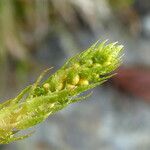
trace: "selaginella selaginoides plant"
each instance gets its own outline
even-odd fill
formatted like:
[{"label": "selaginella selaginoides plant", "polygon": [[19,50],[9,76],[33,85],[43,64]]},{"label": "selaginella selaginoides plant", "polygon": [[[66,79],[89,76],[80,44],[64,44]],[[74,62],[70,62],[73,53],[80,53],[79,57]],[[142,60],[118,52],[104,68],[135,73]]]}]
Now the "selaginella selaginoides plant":
[{"label": "selaginella selaginoides plant", "polygon": [[50,115],[64,108],[70,104],[84,99],[90,95],[90,94],[84,96],[80,94],[101,84],[113,75],[114,75],[113,71],[120,65],[121,61],[120,51],[122,50],[123,46],[116,43],[118,42],[107,44],[105,42],[101,43],[97,42],[89,48],[81,53],[76,55],[70,59],[57,71],[52,75],[45,81],[41,83],[41,80],[46,73],[49,69],[44,71],[33,85],[29,86],[22,91],[17,97],[6,101],[0,105],[0,144],[6,144],[18,140],[23,139],[31,135],[31,133],[24,135],[19,135],[18,132],[29,128],[43,121]]}]

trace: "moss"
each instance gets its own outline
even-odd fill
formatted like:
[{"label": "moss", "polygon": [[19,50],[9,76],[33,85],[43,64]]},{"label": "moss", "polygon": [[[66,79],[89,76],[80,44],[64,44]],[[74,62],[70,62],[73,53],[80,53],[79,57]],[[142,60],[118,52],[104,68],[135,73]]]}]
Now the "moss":
[{"label": "moss", "polygon": [[9,143],[18,140],[23,139],[30,136],[30,133],[22,136],[16,137],[16,133],[22,130],[27,129],[43,121],[50,115],[64,108],[70,104],[81,100],[89,96],[89,95],[84,96],[80,97],[80,94],[101,84],[105,81],[112,76],[112,72],[120,65],[120,52],[124,46],[117,45],[117,43],[113,43],[106,45],[105,42],[101,43],[97,43],[91,46],[91,47],[79,54],[78,54],[70,59],[56,72],[47,79],[47,80],[40,84],[41,80],[48,70],[44,71],[39,77],[36,82],[32,85],[23,90],[16,98],[8,100],[0,105],[0,143],[3,144]]}]

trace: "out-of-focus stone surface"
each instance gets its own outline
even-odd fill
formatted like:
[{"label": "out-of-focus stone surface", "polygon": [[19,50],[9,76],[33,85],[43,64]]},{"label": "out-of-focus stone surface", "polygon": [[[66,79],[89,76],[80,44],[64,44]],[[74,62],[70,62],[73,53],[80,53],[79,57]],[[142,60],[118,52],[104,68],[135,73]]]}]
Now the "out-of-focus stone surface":
[{"label": "out-of-focus stone surface", "polygon": [[149,104],[143,102],[139,100],[132,97],[124,96],[119,93],[115,91],[110,87],[104,87],[95,89],[93,95],[87,100],[81,102],[77,104],[72,105],[64,110],[49,118],[46,122],[41,124],[35,128],[36,132],[33,136],[28,139],[15,143],[8,145],[7,150],[11,150],[14,146],[14,150],[18,150],[22,149],[26,150],[30,149],[35,150],[50,150],[48,149],[57,150],[92,150],[90,149],[98,150],[102,149],[107,150],[141,150],[148,150],[150,147],[150,128],[149,130],[150,122],[150,113]]}]

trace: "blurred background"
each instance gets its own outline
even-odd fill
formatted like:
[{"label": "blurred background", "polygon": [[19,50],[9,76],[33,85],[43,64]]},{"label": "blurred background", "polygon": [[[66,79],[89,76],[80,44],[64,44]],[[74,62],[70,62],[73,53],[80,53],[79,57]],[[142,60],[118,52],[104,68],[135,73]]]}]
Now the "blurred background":
[{"label": "blurred background", "polygon": [[37,132],[30,138],[7,145],[0,145],[0,150],[92,150],[150,150],[150,0],[0,0],[0,98],[1,102],[16,95],[19,91],[29,84],[34,82],[42,70],[48,67],[54,66],[53,72],[59,68],[65,61],[69,57],[87,48],[94,42],[98,40],[102,41],[107,39],[111,42],[117,41],[125,46],[123,65],[117,70],[118,74],[102,86],[95,89],[93,95],[87,100],[72,105],[52,116],[43,123],[33,128]]}]

